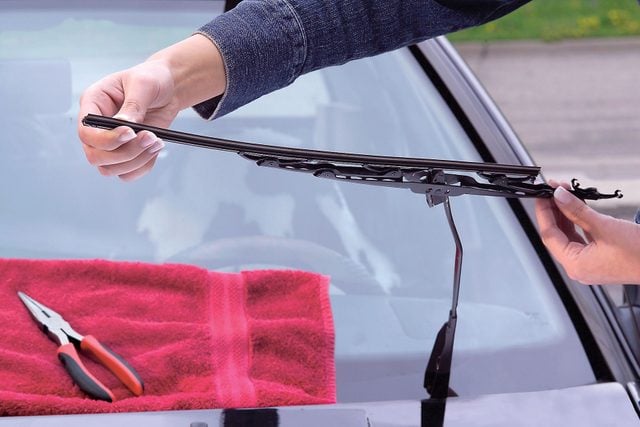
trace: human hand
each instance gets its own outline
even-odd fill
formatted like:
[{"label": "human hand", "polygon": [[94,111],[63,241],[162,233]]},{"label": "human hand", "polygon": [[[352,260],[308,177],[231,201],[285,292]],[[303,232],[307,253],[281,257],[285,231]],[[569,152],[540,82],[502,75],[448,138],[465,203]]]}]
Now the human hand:
[{"label": "human hand", "polygon": [[82,125],[81,120],[85,115],[90,113],[116,117],[133,122],[143,123],[166,128],[173,120],[179,111],[174,94],[174,86],[170,71],[161,61],[148,61],[129,69],[112,74],[96,82],[85,91],[81,97],[78,130],[86,157],[90,164],[96,166],[101,174],[108,176],[117,176],[126,181],[135,179],[143,175],[152,168],[159,152],[165,144],[150,132],[143,131],[136,135],[131,128],[122,126],[110,131],[91,128]]},{"label": "human hand", "polygon": [[[554,258],[560,263],[571,278],[585,284],[611,284],[640,283],[640,225],[598,213],[567,191],[568,186],[550,180],[549,184],[556,188],[553,199],[537,199],[535,208],[537,220],[543,242]],[[580,234],[576,226],[583,230],[584,235]]]},{"label": "human hand", "polygon": [[82,126],[82,118],[87,114],[92,113],[160,127],[168,127],[181,110],[218,95],[224,91],[226,81],[222,59],[215,45],[204,36],[195,35],[155,54],[148,60],[129,69],[109,75],[90,86],[81,96],[78,123],[78,132],[87,160],[105,176],[117,176],[126,181],[137,179],[151,170],[164,143],[151,132],[141,131],[136,135],[131,128],[122,126],[112,130],[104,130]]}]

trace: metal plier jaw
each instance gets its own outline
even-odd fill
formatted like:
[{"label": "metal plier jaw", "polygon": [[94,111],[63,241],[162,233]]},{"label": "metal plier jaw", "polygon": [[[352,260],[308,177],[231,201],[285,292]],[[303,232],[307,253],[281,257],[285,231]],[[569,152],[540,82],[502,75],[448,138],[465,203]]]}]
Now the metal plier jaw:
[{"label": "metal plier jaw", "polygon": [[60,346],[71,343],[78,344],[82,341],[83,336],[74,330],[67,321],[64,320],[60,314],[49,308],[44,306],[22,292],[18,292],[19,296],[28,309],[31,315],[43,331],[48,335],[51,340],[55,342]]}]

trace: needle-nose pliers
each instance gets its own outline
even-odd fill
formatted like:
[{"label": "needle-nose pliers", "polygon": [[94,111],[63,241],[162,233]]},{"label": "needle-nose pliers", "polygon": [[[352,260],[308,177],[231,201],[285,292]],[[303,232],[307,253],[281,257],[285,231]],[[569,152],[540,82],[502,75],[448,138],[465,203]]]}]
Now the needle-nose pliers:
[{"label": "needle-nose pliers", "polygon": [[55,342],[59,345],[57,353],[58,357],[73,380],[78,385],[80,389],[93,398],[109,402],[115,401],[113,393],[94,376],[88,370],[79,358],[78,350],[90,354],[109,370],[134,394],[138,396],[144,392],[144,385],[138,373],[121,357],[104,345],[91,335],[84,336],[75,331],[68,322],[64,320],[60,314],[30,297],[22,292],[18,292],[18,295],[42,330]]}]

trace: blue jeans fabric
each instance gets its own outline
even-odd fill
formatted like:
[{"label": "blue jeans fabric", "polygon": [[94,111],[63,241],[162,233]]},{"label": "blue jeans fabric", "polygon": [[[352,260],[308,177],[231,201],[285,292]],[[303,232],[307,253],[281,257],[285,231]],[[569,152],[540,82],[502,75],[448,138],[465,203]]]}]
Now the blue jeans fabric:
[{"label": "blue jeans fabric", "polygon": [[210,39],[220,50],[225,66],[227,85],[224,95],[194,106],[195,110],[203,117],[210,119],[224,115],[267,93],[291,84],[298,76],[320,68],[342,64],[348,61],[389,51],[430,38],[487,22],[502,16],[521,6],[531,0],[245,0],[233,9],[215,18],[197,31]]}]

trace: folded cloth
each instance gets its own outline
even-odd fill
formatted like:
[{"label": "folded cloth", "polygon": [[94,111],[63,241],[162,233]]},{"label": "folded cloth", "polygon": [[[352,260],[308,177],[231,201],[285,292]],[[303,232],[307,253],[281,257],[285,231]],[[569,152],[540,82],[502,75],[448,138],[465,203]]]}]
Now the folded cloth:
[{"label": "folded cloth", "polygon": [[[30,260],[0,259],[0,324],[4,327],[0,347],[0,412],[1,416],[146,411],[181,409],[256,407],[331,403],[335,402],[334,330],[328,295],[328,277],[300,271],[250,271],[239,273],[212,272],[195,266],[172,264],[161,265],[97,260]],[[135,397],[108,370],[84,355],[80,355],[88,369],[115,394],[116,401],[111,403],[90,399],[75,385],[56,356],[57,347],[38,327],[17,295],[20,290],[61,314],[79,334],[92,335],[128,361],[145,382],[145,394]]]}]

